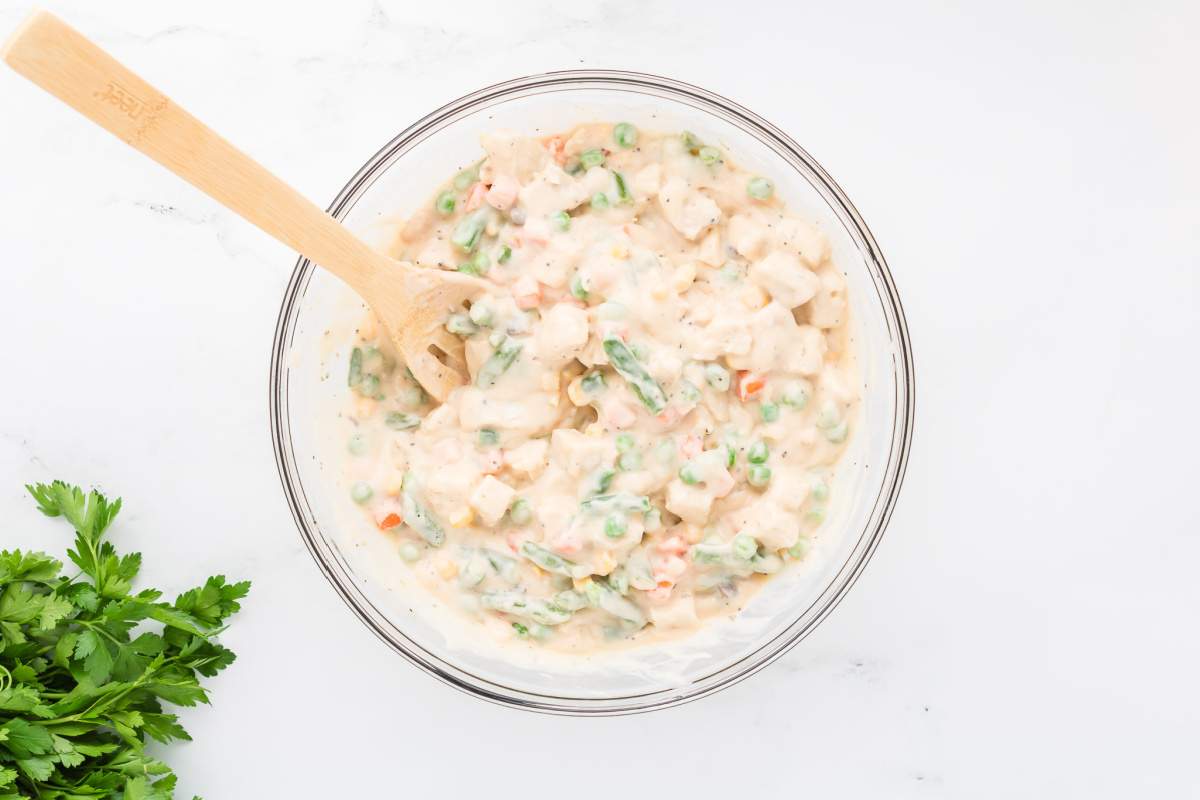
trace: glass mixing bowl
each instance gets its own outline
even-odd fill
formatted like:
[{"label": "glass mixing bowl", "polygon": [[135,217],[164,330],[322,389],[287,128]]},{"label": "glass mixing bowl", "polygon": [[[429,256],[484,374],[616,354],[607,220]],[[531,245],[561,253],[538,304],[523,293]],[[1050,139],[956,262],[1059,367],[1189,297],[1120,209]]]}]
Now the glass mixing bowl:
[{"label": "glass mixing bowl", "polygon": [[644,129],[693,131],[704,141],[719,144],[743,167],[771,177],[787,207],[819,225],[832,241],[834,262],[847,275],[856,349],[864,386],[859,418],[832,485],[837,499],[809,558],[772,578],[735,619],[712,622],[701,634],[666,647],[584,659],[569,668],[519,665],[463,647],[447,638],[434,622],[397,599],[379,575],[380,554],[357,539],[353,511],[338,481],[325,422],[344,393],[345,342],[330,333],[356,299],[346,286],[302,257],[296,266],[279,315],[271,362],[270,407],[273,440],[284,491],[304,541],[328,580],[362,621],[393,650],[438,679],[481,698],[522,709],[584,715],[631,713],[679,704],[715,692],[758,671],[798,643],[825,618],[854,583],[881,539],[904,475],[913,424],[914,374],[904,314],[885,260],[864,221],[832,178],[788,135],[746,108],[695,86],[651,75],[611,71],[569,71],[517,79],[485,88],[436,110],[395,137],[354,175],[329,208],[331,214],[376,245],[385,247],[398,218],[428,201],[432,188],[480,156],[479,135],[502,127],[529,134],[556,132],[585,121],[629,121]]}]

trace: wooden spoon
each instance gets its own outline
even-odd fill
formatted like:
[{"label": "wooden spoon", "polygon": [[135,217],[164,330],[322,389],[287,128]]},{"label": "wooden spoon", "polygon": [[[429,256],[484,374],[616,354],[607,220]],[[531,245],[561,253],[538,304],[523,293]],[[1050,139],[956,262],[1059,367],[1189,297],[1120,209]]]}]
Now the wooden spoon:
[{"label": "wooden spoon", "polygon": [[459,273],[417,268],[375,252],[326,213],[175,104],[57,17],[38,10],[18,29],[0,51],[0,56],[10,67],[253,224],[344,280],[371,306],[420,384],[437,400],[444,400],[453,388],[462,384],[467,374],[462,342],[443,328],[448,314],[488,288],[485,282]]}]

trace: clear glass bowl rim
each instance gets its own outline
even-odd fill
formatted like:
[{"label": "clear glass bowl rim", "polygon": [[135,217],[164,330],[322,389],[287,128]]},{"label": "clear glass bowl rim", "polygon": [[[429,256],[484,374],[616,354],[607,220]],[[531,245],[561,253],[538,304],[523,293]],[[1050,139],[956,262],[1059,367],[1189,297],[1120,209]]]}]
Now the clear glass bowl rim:
[{"label": "clear glass bowl rim", "polygon": [[637,713],[679,705],[722,690],[756,673],[795,646],[824,620],[855,583],[878,546],[893,511],[907,467],[914,423],[915,381],[911,344],[903,308],[884,256],[861,215],[829,174],[788,134],[739,104],[697,86],[657,75],[619,70],[566,70],[511,79],[478,90],[449,103],[418,120],[389,141],[352,177],[326,210],[337,219],[343,219],[380,170],[391,166],[392,157],[476,108],[505,98],[566,89],[604,89],[634,91],[670,98],[715,115],[753,135],[794,166],[802,163],[815,187],[853,235],[877,288],[897,357],[896,407],[892,423],[892,441],[883,482],[868,525],[839,571],[816,600],[789,627],[736,662],[680,688],[620,698],[561,698],[509,689],[477,677],[402,636],[400,641],[387,630],[396,630],[344,572],[346,566],[324,540],[303,492],[291,440],[288,415],[287,356],[304,292],[315,267],[307,258],[299,257],[280,307],[272,349],[269,386],[270,426],[276,462],[287,502],[306,546],[328,581],[360,620],[387,645],[411,663],[445,683],[475,697],[509,707],[546,713],[587,716]]}]

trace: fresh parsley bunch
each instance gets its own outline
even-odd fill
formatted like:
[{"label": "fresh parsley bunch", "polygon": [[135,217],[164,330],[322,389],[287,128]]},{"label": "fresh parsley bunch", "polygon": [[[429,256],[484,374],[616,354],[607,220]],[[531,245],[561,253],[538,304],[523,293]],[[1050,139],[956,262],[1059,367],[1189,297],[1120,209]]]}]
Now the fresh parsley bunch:
[{"label": "fresh parsley bunch", "polygon": [[227,584],[224,576],[210,577],[203,586],[181,593],[173,603],[161,602],[162,593],[151,588],[132,593],[132,583],[142,563],[139,552],[120,556],[103,537],[121,507],[121,501],[59,482],[27,487],[45,515],[65,517],[77,533],[68,557],[81,572],[73,577],[62,574],[63,563],[41,552],[0,551],[0,800],[20,798],[154,800],[172,799],[176,778],[167,764],[145,753],[146,736],[164,743],[189,737],[175,715],[164,710],[164,703],[188,707],[209,700],[198,676],[211,677],[234,661],[234,653],[212,639],[249,591],[249,582]]}]

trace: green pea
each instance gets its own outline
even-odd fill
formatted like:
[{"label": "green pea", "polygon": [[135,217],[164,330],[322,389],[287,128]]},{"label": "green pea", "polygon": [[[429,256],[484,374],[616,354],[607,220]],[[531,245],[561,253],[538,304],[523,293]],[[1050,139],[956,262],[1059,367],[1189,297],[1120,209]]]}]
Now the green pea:
[{"label": "green pea", "polygon": [[359,383],[357,389],[362,396],[377,399],[382,398],[381,380],[377,375],[371,374],[365,374]]},{"label": "green pea", "polygon": [[622,122],[617,124],[614,128],[613,133],[615,142],[621,147],[627,149],[634,147],[638,139],[638,132],[635,126],[626,122]]},{"label": "green pea", "polygon": [[814,479],[811,485],[811,495],[814,500],[821,501],[828,499],[830,492],[828,484],[822,479],[818,477]]},{"label": "green pea", "polygon": [[566,232],[570,227],[571,220],[569,214],[565,211],[560,210],[549,215],[549,220],[552,226],[559,232]]},{"label": "green pea", "polygon": [[605,519],[604,526],[604,532],[607,537],[612,538],[619,538],[627,533],[628,524],[627,519],[624,514],[615,513],[610,515]]},{"label": "green pea", "polygon": [[769,456],[769,448],[765,442],[759,441],[753,444],[750,448],[747,455],[748,460],[754,464],[761,464],[766,462]]},{"label": "green pea", "polygon": [[705,366],[705,380],[711,387],[719,391],[726,391],[730,388],[731,382],[730,372],[717,363],[710,363]]},{"label": "green pea", "polygon": [[743,560],[748,560],[752,558],[757,554],[759,543],[751,536],[744,534],[739,534],[734,539],[732,545],[732,549],[735,556]]},{"label": "green pea", "polygon": [[373,490],[371,486],[364,482],[356,482],[351,488],[351,497],[354,502],[358,504],[364,504],[372,498],[373,494]]},{"label": "green pea", "polygon": [[438,195],[435,201],[435,208],[442,215],[447,216],[453,213],[456,206],[456,202],[454,194],[449,191],[444,191]]},{"label": "green pea", "polygon": [[774,191],[774,186],[768,179],[757,176],[748,180],[747,187],[747,192],[752,198],[760,200],[765,200],[770,198]]},{"label": "green pea", "polygon": [[533,517],[533,512],[530,503],[524,498],[517,498],[510,507],[508,512],[510,520],[515,524],[520,526],[525,525],[532,521]]},{"label": "green pea", "polygon": [[826,510],[822,507],[814,507],[808,511],[805,517],[808,522],[815,526],[819,525],[826,519]]},{"label": "green pea", "polygon": [[769,423],[778,420],[780,415],[780,410],[777,404],[770,402],[762,402],[760,405],[760,414],[763,421]]},{"label": "green pea", "polygon": [[421,550],[417,545],[411,542],[404,542],[399,549],[399,553],[402,559],[410,563],[417,561],[421,556]]},{"label": "green pea", "polygon": [[472,304],[468,312],[468,316],[471,322],[478,326],[489,327],[493,324],[494,318],[494,311],[490,304],[480,300]]},{"label": "green pea", "polygon": [[811,540],[801,535],[797,540],[787,551],[792,558],[798,559],[802,559],[807,555],[811,548]]},{"label": "green pea", "polygon": [[836,444],[844,442],[848,434],[848,426],[847,421],[843,420],[835,426],[824,431],[825,436],[828,441]]},{"label": "green pea", "polygon": [[592,195],[590,202],[591,207],[600,210],[608,209],[610,206],[610,202],[607,196],[602,192],[598,192]]},{"label": "green pea", "polygon": [[704,146],[699,149],[698,156],[701,162],[708,166],[712,166],[721,162],[722,158],[720,150],[711,146]]},{"label": "green pea", "polygon": [[749,469],[747,475],[747,479],[751,486],[758,488],[762,488],[768,485],[772,476],[772,471],[769,467],[759,464],[754,464]]},{"label": "green pea", "polygon": [[633,435],[626,433],[620,433],[615,438],[615,442],[616,448],[619,453],[625,453],[632,450],[636,443]]},{"label": "green pea", "polygon": [[781,402],[785,405],[798,409],[803,409],[807,404],[811,396],[811,385],[806,381],[798,380],[789,382],[784,389],[781,398]]},{"label": "green pea", "polygon": [[634,452],[627,452],[620,455],[618,462],[618,467],[623,471],[634,471],[640,469],[642,462],[641,454]]},{"label": "green pea", "polygon": [[582,152],[579,157],[580,163],[584,169],[588,169],[602,165],[605,160],[605,156],[602,150],[594,148]]},{"label": "green pea", "polygon": [[687,461],[680,469],[678,473],[679,477],[685,484],[694,485],[701,482],[701,474],[697,465],[692,461]]},{"label": "green pea", "polygon": [[497,446],[499,442],[499,435],[497,431],[487,428],[482,428],[477,433],[477,443],[480,448],[489,448]]},{"label": "green pea", "polygon": [[351,435],[348,441],[348,449],[351,454],[356,456],[360,456],[365,454],[369,448],[369,444],[366,436],[360,433],[356,433]]}]

